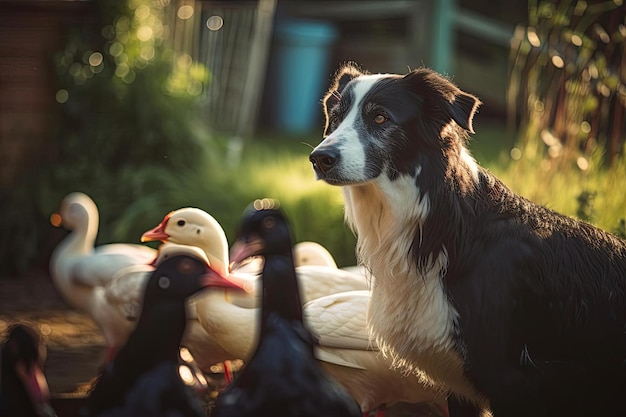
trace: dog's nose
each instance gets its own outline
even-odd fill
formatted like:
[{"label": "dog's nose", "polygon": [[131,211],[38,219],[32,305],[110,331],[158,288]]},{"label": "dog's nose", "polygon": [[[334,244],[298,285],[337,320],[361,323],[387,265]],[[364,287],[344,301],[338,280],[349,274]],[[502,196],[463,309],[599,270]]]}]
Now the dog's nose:
[{"label": "dog's nose", "polygon": [[315,149],[310,155],[309,159],[313,166],[315,170],[321,173],[325,173],[331,169],[336,165],[339,160],[340,156],[339,152],[335,150],[326,148],[326,149]]}]

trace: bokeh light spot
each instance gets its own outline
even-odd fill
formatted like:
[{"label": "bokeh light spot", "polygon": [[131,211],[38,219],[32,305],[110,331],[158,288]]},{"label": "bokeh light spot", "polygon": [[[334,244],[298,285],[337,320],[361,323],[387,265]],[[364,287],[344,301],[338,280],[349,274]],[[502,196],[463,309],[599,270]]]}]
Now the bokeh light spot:
[{"label": "bokeh light spot", "polygon": [[89,57],[88,61],[90,65],[95,67],[100,65],[103,61],[103,55],[99,52],[93,52]]},{"label": "bokeh light spot", "polygon": [[144,19],[148,17],[150,14],[150,9],[149,7],[145,5],[140,5],[135,11],[135,16],[140,19]]},{"label": "bokeh light spot", "polygon": [[140,54],[141,58],[147,61],[148,61],[152,60],[155,56],[156,55],[155,48],[151,46],[146,46],[142,48],[141,49]]},{"label": "bokeh light spot", "polygon": [[151,39],[153,34],[153,29],[149,26],[146,25],[139,27],[136,34],[137,38],[141,41],[147,41]]},{"label": "bokeh light spot", "polygon": [[193,361],[193,357],[190,351],[185,347],[181,347],[180,350],[180,355],[181,359],[185,362],[190,363]]},{"label": "bokeh light spot", "polygon": [[534,28],[528,28],[527,37],[530,43],[533,47],[539,47],[541,44],[540,40]]},{"label": "bokeh light spot", "polygon": [[115,73],[117,77],[123,78],[130,70],[129,66],[127,64],[123,63],[117,66]]},{"label": "bokeh light spot", "polygon": [[585,121],[584,120],[581,124],[580,128],[583,133],[587,134],[591,132],[591,126],[589,122]]},{"label": "bokeh light spot", "polygon": [[109,53],[114,57],[116,57],[122,54],[124,50],[124,46],[119,42],[115,42],[110,46],[109,51]]},{"label": "bokeh light spot", "polygon": [[69,98],[69,93],[68,91],[64,89],[59,89],[61,90],[58,90],[55,96],[56,101],[61,104],[66,103]]},{"label": "bokeh light spot", "polygon": [[554,66],[558,68],[563,68],[564,66],[564,61],[560,56],[556,55],[554,55],[553,57],[552,55],[551,61]]},{"label": "bokeh light spot", "polygon": [[130,71],[121,79],[127,84],[132,84],[135,80],[136,77],[136,73],[134,71]]},{"label": "bokeh light spot", "polygon": [[180,19],[184,20],[188,19],[192,17],[194,13],[194,8],[190,5],[182,5],[178,10],[177,15]]},{"label": "bokeh light spot", "polygon": [[206,20],[206,25],[209,30],[216,31],[222,28],[223,24],[223,18],[220,16],[215,15],[210,17]]},{"label": "bokeh light spot", "polygon": [[185,384],[190,385],[190,386],[194,384],[194,378],[193,374],[191,370],[188,366],[184,365],[180,365],[178,371],[179,369],[179,373],[180,377]]}]

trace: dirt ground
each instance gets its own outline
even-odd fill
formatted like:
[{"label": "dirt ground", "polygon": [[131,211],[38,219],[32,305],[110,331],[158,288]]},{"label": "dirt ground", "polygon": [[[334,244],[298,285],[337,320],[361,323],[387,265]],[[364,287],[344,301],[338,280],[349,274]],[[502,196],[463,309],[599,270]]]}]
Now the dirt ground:
[{"label": "dirt ground", "polygon": [[4,339],[7,327],[14,322],[25,322],[31,324],[42,335],[47,347],[47,358],[45,370],[52,395],[82,394],[93,377],[97,374],[99,365],[104,360],[105,350],[104,339],[95,323],[87,316],[68,307],[59,294],[45,271],[34,271],[24,276],[17,278],[0,278],[0,337]]},{"label": "dirt ground", "polygon": [[[0,340],[4,339],[8,325],[17,322],[25,322],[30,324],[41,333],[47,346],[47,358],[45,370],[55,407],[60,417],[72,417],[78,414],[76,410],[76,399],[84,398],[105,357],[105,346],[104,339],[95,323],[86,315],[70,308],[60,296],[45,270],[35,270],[19,278],[5,277],[0,278]],[[386,410],[385,417],[440,417],[441,413],[431,406],[423,404],[398,404]],[[207,375],[212,391],[207,398],[213,398],[224,383],[222,373]],[[61,413],[57,407],[63,407],[65,412]]]}]

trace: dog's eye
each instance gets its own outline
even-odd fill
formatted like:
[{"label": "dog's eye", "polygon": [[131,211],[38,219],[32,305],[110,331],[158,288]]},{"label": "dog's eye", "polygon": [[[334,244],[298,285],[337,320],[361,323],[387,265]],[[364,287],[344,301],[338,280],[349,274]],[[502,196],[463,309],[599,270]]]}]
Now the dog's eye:
[{"label": "dog's eye", "polygon": [[387,119],[384,115],[380,114],[377,114],[373,119],[374,123],[380,125],[386,122],[387,120]]}]

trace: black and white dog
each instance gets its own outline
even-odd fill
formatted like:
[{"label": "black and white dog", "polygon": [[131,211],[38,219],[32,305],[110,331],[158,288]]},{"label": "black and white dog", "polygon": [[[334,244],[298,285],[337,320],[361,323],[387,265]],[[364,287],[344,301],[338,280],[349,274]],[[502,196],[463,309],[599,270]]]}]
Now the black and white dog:
[{"label": "black and white dog", "polygon": [[343,188],[347,221],[358,236],[357,255],[375,276],[368,320],[371,332],[384,353],[391,356],[398,367],[418,372],[453,394],[453,403],[468,402],[462,413],[489,410],[496,416],[626,416],[626,243],[593,226],[556,213],[519,196],[475,162],[465,147],[479,101],[430,69],[417,69],[405,75],[363,73],[352,63],[341,68],[323,103],[327,119],[324,139],[309,156],[318,179]]}]

